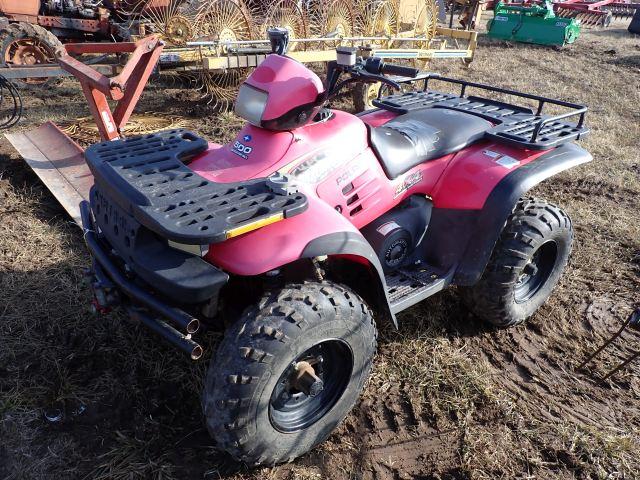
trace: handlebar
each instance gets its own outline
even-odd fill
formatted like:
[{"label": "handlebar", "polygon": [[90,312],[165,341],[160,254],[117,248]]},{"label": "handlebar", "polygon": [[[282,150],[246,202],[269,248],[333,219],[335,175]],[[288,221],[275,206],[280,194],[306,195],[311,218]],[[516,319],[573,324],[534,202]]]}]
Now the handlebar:
[{"label": "handlebar", "polygon": [[389,64],[385,63],[382,68],[381,71],[382,74],[394,75],[412,78],[416,77],[419,73],[419,69],[399,65]]},{"label": "handlebar", "polygon": [[[321,101],[324,102],[336,95],[340,90],[344,86],[354,82],[375,83],[380,82],[395,90],[399,90],[401,85],[392,79],[385,76],[386,74],[410,78],[414,78],[419,75],[419,70],[414,68],[391,64],[387,64],[379,57],[357,58],[357,49],[353,47],[344,47],[337,50],[338,56],[336,61],[329,62],[328,66],[326,87],[325,94]],[[339,78],[342,73],[348,73],[350,78],[339,82]]]},{"label": "handlebar", "polygon": [[412,78],[417,76],[419,72],[419,69],[386,63],[379,57],[369,57],[364,62],[364,69],[369,73],[376,75],[386,75],[384,74],[394,75]]}]

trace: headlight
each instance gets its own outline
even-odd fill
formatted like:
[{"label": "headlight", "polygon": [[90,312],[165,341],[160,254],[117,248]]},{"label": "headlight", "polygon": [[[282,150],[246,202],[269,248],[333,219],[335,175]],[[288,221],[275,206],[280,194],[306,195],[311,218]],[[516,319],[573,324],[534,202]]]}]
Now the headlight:
[{"label": "headlight", "polygon": [[240,87],[235,106],[235,113],[255,126],[261,126],[262,115],[263,115],[268,99],[268,94],[265,92],[257,89],[246,84],[242,84]]}]

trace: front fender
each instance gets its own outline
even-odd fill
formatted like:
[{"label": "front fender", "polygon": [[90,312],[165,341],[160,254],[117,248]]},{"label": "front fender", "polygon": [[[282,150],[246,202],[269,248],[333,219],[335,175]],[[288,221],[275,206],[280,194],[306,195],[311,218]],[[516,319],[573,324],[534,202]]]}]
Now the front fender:
[{"label": "front fender", "polygon": [[[211,263],[233,274],[246,276],[257,275],[283,266],[299,259],[334,253],[329,251],[321,251],[315,247],[309,247],[314,241],[324,237],[336,238],[335,234],[349,239],[342,247],[351,251],[345,253],[355,254],[371,262],[378,260],[373,251],[359,231],[344,217],[330,206],[321,200],[312,192],[304,192],[308,199],[308,209],[303,213],[248,233],[211,246],[206,258]],[[313,245],[324,245],[333,249],[337,248],[334,240],[328,245],[325,241]]]},{"label": "front fender", "polygon": [[[213,264],[232,274],[244,276],[258,275],[291,263],[299,259],[338,255],[346,259],[350,257],[359,263],[368,266],[371,278],[362,280],[366,287],[374,286],[371,300],[377,309],[390,317],[397,327],[396,320],[389,306],[383,269],[375,252],[359,231],[344,217],[312,193],[307,195],[309,208],[303,213],[218,244],[212,245],[206,259]],[[367,284],[370,279],[375,285]]]}]

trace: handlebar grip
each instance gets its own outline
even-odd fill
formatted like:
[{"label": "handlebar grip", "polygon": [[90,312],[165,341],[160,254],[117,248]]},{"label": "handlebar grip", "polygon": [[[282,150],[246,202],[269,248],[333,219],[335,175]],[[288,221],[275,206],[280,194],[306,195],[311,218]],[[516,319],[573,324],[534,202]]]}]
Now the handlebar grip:
[{"label": "handlebar grip", "polygon": [[413,78],[417,76],[419,72],[419,69],[397,65],[389,64],[385,63],[381,69],[381,73],[406,77]]}]

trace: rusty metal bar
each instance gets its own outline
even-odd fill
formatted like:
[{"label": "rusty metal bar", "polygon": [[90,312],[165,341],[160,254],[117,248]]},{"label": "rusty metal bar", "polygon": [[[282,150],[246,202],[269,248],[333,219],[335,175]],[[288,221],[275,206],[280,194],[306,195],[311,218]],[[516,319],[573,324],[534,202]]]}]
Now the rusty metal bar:
[{"label": "rusty metal bar", "polygon": [[[60,77],[64,77],[73,76],[73,74],[67,71],[63,70],[59,64],[44,65],[43,64],[31,66],[9,67],[0,68],[0,74],[8,79],[37,78]],[[97,64],[92,67],[104,75],[116,75],[119,70],[119,65]]]},{"label": "rusty metal bar", "polygon": [[[79,80],[90,110],[98,128],[102,140],[111,140],[119,138],[121,129],[127,122],[157,62],[164,45],[155,34],[141,39],[134,43],[130,42],[107,44],[98,43],[88,44],[71,44],[66,47],[67,53],[61,56],[58,60],[62,68],[73,75]],[[130,57],[120,73],[113,77],[109,77],[72,57],[70,53],[117,53],[126,52],[131,53]],[[119,101],[113,114],[108,102],[109,99]]]}]

